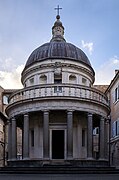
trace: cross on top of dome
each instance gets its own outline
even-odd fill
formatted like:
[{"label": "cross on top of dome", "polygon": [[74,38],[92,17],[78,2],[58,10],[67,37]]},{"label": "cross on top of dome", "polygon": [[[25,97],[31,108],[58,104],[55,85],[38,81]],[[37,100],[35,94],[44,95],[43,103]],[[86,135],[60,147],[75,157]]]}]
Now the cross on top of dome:
[{"label": "cross on top of dome", "polygon": [[60,19],[60,17],[59,13],[62,8],[59,7],[59,4],[56,9],[55,7],[54,9],[57,10],[57,14],[56,18],[59,19]]},{"label": "cross on top of dome", "polygon": [[65,41],[64,36],[64,28],[61,21],[60,22],[60,18],[59,11],[63,8],[58,7],[60,6],[58,4],[57,8],[54,9],[58,11],[57,12],[56,20],[53,27],[52,28],[52,37],[51,41]]}]

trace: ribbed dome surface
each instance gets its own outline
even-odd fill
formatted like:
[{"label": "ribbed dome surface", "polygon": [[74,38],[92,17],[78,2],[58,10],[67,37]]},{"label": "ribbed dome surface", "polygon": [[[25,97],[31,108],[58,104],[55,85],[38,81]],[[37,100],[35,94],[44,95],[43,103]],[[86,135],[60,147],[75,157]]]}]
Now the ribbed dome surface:
[{"label": "ribbed dome surface", "polygon": [[56,41],[52,42],[52,41],[48,43],[46,43],[44,44],[33,51],[29,57],[26,64],[25,68],[33,64],[41,61],[41,60],[57,58],[62,59],[68,59],[73,60],[80,61],[90,66],[91,66],[89,59],[87,57],[83,51],[75,46],[73,44],[62,41]]}]

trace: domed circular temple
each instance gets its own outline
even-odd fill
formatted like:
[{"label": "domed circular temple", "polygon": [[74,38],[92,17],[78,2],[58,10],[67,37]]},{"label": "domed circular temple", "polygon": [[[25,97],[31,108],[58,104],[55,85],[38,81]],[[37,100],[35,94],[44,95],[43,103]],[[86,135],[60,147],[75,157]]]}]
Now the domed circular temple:
[{"label": "domed circular temple", "polygon": [[[60,20],[60,16],[58,15],[55,23],[52,29],[52,38],[50,42],[42,45],[33,51],[29,57],[23,70],[21,79],[24,87],[23,89],[17,91],[10,96],[9,104],[6,110],[10,120],[9,123],[9,139],[8,166],[42,166],[45,164],[55,165],[60,164],[60,165],[85,166],[107,166],[108,162],[107,151],[108,131],[105,123],[110,110],[107,98],[102,92],[93,88],[93,84],[95,79],[95,74],[88,58],[83,51],[71,43],[67,43],[64,37],[64,28]],[[22,134],[21,143],[21,151],[19,150],[17,140],[17,126],[21,129]]]}]

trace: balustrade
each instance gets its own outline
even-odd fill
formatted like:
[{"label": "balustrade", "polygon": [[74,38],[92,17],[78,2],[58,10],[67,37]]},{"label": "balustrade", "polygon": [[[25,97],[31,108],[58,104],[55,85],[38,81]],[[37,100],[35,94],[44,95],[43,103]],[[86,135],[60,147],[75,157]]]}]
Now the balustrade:
[{"label": "balustrade", "polygon": [[104,94],[97,90],[96,89],[83,86],[77,85],[76,86],[69,84],[64,84],[56,85],[50,84],[48,85],[44,85],[34,86],[30,88],[26,88],[18,91],[14,93],[10,96],[9,101],[10,104],[23,100],[38,98],[47,97],[54,97],[58,96],[67,97],[71,97],[88,100],[96,101],[100,103],[102,103],[106,105],[110,105],[108,104],[108,100],[107,98]]}]

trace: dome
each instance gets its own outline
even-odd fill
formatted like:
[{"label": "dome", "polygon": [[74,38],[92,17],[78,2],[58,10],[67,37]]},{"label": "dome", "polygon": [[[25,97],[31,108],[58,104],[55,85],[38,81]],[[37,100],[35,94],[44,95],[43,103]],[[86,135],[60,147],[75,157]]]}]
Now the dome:
[{"label": "dome", "polygon": [[50,59],[68,59],[73,60],[84,63],[85,64],[91,67],[90,61],[89,60],[85,53],[79,48],[74,45],[70,43],[67,43],[65,39],[64,38],[64,28],[61,21],[60,20],[60,16],[58,15],[57,14],[56,19],[57,19],[54,24],[54,26],[52,28],[52,37],[51,41],[42,45],[33,51],[29,57],[26,64],[25,68],[26,68],[35,63],[39,62],[43,60]]},{"label": "dome", "polygon": [[53,58],[58,59],[58,58],[61,59],[68,59],[72,60],[79,61],[88,65],[91,66],[90,62],[88,58],[84,52],[80,49],[74,45],[73,44],[62,41],[55,41],[47,43],[46,43],[34,50],[29,57],[26,64],[25,68],[33,64],[41,61],[47,59],[55,59]]}]

